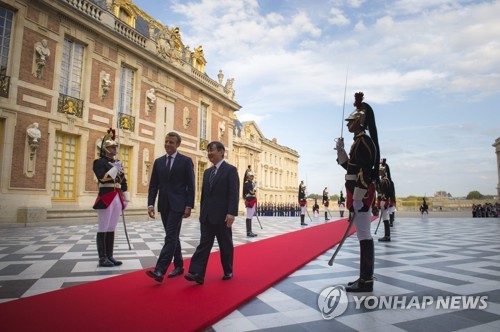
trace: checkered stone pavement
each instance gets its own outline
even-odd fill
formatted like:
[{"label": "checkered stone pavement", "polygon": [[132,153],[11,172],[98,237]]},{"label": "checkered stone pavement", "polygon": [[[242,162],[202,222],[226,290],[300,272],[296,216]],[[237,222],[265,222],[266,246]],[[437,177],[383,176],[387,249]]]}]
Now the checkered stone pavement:
[{"label": "checkered stone pavement", "polygon": [[[500,219],[448,218],[433,218],[432,214],[423,218],[397,218],[391,234],[392,242],[377,242],[376,238],[383,236],[383,228],[375,236],[375,292],[356,294],[375,297],[394,296],[409,299],[414,296],[438,298],[452,295],[475,296],[487,296],[487,307],[483,309],[437,309],[434,305],[426,308],[397,309],[357,307],[352,294],[348,295],[348,308],[342,315],[330,320],[323,319],[318,306],[318,296],[325,288],[344,284],[357,278],[359,261],[359,246],[355,235],[348,238],[332,266],[327,264],[335,248],[331,249],[285,279],[267,290],[217,323],[209,331],[250,331],[254,330],[283,331],[441,331],[498,331],[500,327],[500,244],[497,239],[500,234]],[[129,222],[127,228],[132,250],[129,250],[122,224],[118,225],[114,256],[125,262],[121,267],[110,268],[98,268],[95,241],[96,225],[59,226],[24,228],[0,229],[0,303],[154,266],[163,242],[164,232],[161,221]],[[263,227],[254,218],[253,229],[259,237],[247,238],[244,226],[244,217],[238,217],[233,233],[235,246],[301,229],[299,217],[259,217]],[[199,223],[194,217],[184,220],[180,236],[184,258],[192,256],[199,239]],[[311,226],[324,223],[322,217],[308,222]],[[377,226],[374,221],[372,231]]]}]

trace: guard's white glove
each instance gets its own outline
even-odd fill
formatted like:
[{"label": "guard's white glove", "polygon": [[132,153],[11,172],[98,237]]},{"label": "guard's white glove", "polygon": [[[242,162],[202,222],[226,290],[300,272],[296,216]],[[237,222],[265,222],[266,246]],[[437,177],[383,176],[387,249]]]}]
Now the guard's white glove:
[{"label": "guard's white glove", "polygon": [[338,150],[340,150],[338,149],[344,150],[344,140],[341,136],[341,138],[337,138],[335,141],[336,143],[336,147],[333,149]]},{"label": "guard's white glove", "polygon": [[117,168],[118,172],[123,172],[123,166],[121,161],[118,160],[114,162],[114,166]]},{"label": "guard's white glove", "polygon": [[358,211],[362,209],[364,205],[362,201],[360,200],[354,200],[353,203],[353,208],[355,213],[360,212]]},{"label": "guard's white glove", "polygon": [[337,161],[339,165],[341,165],[348,161],[348,157],[346,151],[342,148],[338,148],[337,151]]}]

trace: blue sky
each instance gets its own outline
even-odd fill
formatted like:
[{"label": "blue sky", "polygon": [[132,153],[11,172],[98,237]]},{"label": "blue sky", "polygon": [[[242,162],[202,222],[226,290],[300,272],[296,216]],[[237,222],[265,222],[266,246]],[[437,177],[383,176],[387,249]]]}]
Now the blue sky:
[{"label": "blue sky", "polygon": [[334,139],[340,136],[342,127],[347,149],[352,144],[352,137],[342,120],[345,81],[347,76],[346,116],[351,112],[354,92],[362,91],[375,112],[382,158],[387,158],[398,196],[419,195],[431,196],[437,191],[446,191],[455,197],[464,196],[474,189],[486,194],[496,194],[498,180],[495,150],[492,145],[500,135],[500,22],[500,1],[385,0],[310,0],[217,0],[171,1],[134,0],[135,4],[170,28],[178,26],[184,43],[192,48],[202,44],[207,62],[206,73],[215,80],[221,68],[226,78],[234,78],[235,98],[242,108],[237,114],[241,121],[254,120],[266,137],[300,152],[299,178],[307,181],[309,193],[320,193],[326,185],[332,195],[342,190],[345,171],[337,165]]}]

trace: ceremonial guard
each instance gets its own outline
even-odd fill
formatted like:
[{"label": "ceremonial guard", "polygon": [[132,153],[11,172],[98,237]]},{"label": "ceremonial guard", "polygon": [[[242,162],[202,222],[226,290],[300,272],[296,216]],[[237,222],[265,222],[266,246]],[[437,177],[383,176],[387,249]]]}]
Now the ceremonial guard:
[{"label": "ceremonial guard", "polygon": [[305,226],[306,225],[305,220],[305,215],[307,206],[306,193],[306,187],[303,182],[302,180],[299,186],[298,197],[298,202],[300,206],[300,215],[301,225]]},{"label": "ceremonial guard", "polygon": [[345,205],[345,196],[344,198],[343,193],[341,190],[340,195],[340,196],[338,200],[339,211],[340,213],[340,217],[344,217]]},{"label": "ceremonial guard", "polygon": [[394,197],[393,188],[392,184],[389,178],[388,178],[385,166],[381,164],[379,169],[380,179],[378,191],[380,195],[380,210],[382,221],[383,219],[385,233],[383,237],[378,239],[378,241],[385,242],[391,241],[390,228],[390,220],[391,206],[394,206],[392,201],[392,197]]},{"label": "ceremonial guard", "polygon": [[257,184],[254,180],[254,175],[250,170],[245,171],[246,176],[245,181],[243,187],[243,198],[245,199],[246,213],[246,225],[247,237],[255,237],[258,235],[252,232],[252,219],[255,214],[257,203],[256,192],[257,188]]},{"label": "ceremonial guard", "polygon": [[319,206],[317,202],[317,198],[315,198],[315,201],[312,209],[313,213],[313,216],[316,218],[320,217],[319,216]]},{"label": "ceremonial guard", "polygon": [[329,199],[327,187],[325,187],[323,191],[322,198],[322,202],[324,206],[325,210],[325,221],[327,221],[329,220],[328,216],[329,210]]},{"label": "ceremonial guard", "polygon": [[385,172],[387,177],[391,184],[391,190],[392,194],[390,202],[389,211],[390,228],[391,227],[393,227],[395,218],[396,204],[396,199],[394,182],[392,179],[389,165],[387,163],[386,158],[383,158],[381,164],[385,169]]},{"label": "ceremonial guard", "polygon": [[123,172],[123,167],[121,162],[115,159],[118,144],[115,140],[115,132],[111,127],[103,138],[99,148],[100,152],[100,158],[94,161],[93,166],[94,173],[98,180],[99,192],[93,208],[98,210],[98,229],[96,241],[99,259],[99,266],[106,267],[118,266],[123,263],[114,259],[113,254],[115,231],[122,210],[126,208],[130,198],[129,192],[127,190],[127,181]]},{"label": "ceremonial guard", "polygon": [[[354,141],[348,156],[344,148],[343,138],[337,139],[336,149],[338,157],[337,161],[346,171],[345,181],[347,200],[347,206],[350,212],[350,219],[354,224],[360,245],[360,273],[358,279],[347,284],[346,292],[373,292],[374,256],[374,245],[371,233],[371,208],[375,194],[375,186],[378,181],[378,170],[380,162],[380,156],[375,118],[371,106],[363,101],[364,95],[361,91],[355,95],[354,105],[356,109],[346,118],[348,131],[354,134]],[[367,135],[366,130],[371,134]]]}]

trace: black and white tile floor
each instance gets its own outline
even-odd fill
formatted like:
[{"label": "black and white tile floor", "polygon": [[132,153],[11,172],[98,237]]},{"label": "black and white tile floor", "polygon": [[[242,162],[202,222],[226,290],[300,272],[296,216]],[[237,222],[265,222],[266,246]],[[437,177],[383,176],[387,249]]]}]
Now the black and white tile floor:
[{"label": "black and white tile floor", "polygon": [[[357,278],[359,256],[356,235],[348,238],[331,268],[327,263],[335,247],[258,296],[214,325],[211,329],[217,331],[250,331],[254,330],[281,331],[450,331],[500,331],[500,219],[435,218],[431,216],[422,218],[397,218],[390,243],[375,242],[376,259],[374,292],[357,294],[373,297],[373,301],[391,296],[408,301],[414,297],[426,297],[436,301],[424,309],[401,305],[394,309],[369,305],[356,308],[356,299],[349,295],[347,309],[342,315],[330,320],[323,319],[318,306],[318,295],[326,288],[344,284]],[[126,225],[133,250],[128,248],[121,223],[118,228],[114,255],[125,263],[117,268],[101,268],[96,265],[95,225],[59,226],[0,229],[0,302],[5,302],[54,290],[154,266],[163,242],[164,230],[159,220],[143,222],[131,222]],[[257,241],[301,228],[298,217],[259,217],[264,229],[258,228],[258,222],[254,219],[254,231],[260,235],[255,238],[246,238],[243,218],[239,216],[233,232],[236,245]],[[455,308],[443,309],[435,306],[439,297],[449,298],[453,296],[463,296],[474,300],[481,296],[487,296],[485,309],[466,309],[459,305]],[[184,221],[181,236],[184,257],[191,257],[199,239],[199,227],[195,217]],[[325,222],[320,218],[309,223],[309,227]],[[371,224],[374,232],[377,222]],[[383,236],[383,228],[377,234]],[[307,246],[306,242],[297,245]]]}]

